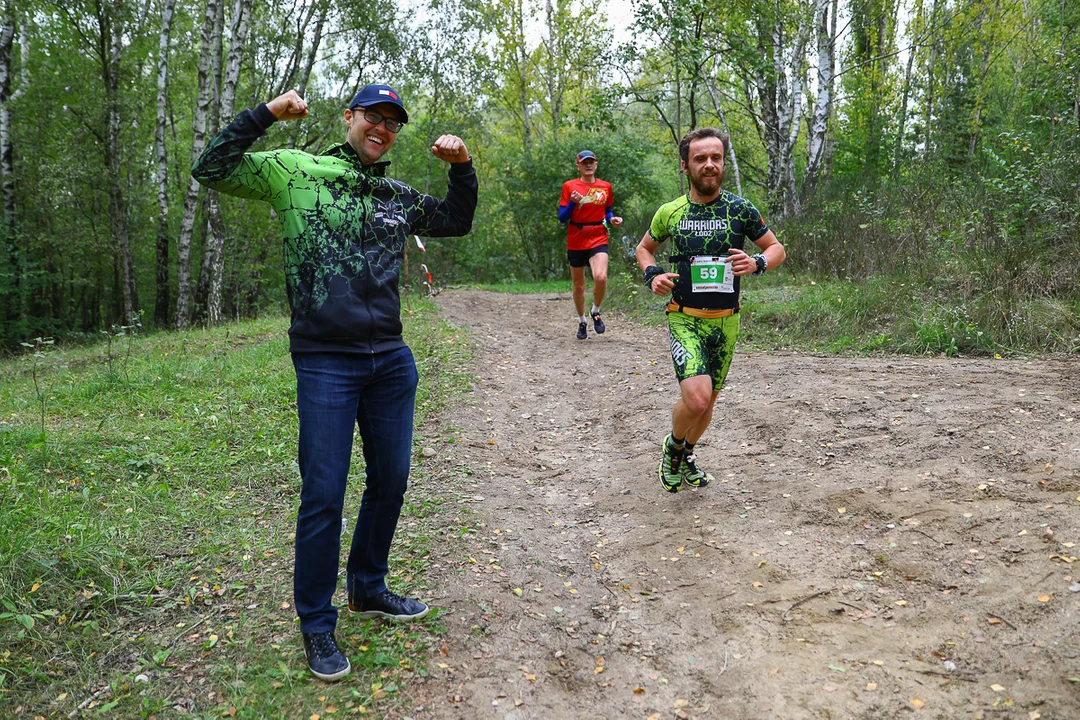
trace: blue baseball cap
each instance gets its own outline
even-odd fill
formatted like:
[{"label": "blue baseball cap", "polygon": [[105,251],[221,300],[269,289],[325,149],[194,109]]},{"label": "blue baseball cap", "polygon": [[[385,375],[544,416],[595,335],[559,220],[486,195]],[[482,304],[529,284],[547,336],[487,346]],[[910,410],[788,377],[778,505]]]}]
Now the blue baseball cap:
[{"label": "blue baseball cap", "polygon": [[596,156],[592,151],[588,150],[581,150],[577,155],[577,161],[579,162],[583,161],[587,159],[591,159],[596,160]]},{"label": "blue baseball cap", "polygon": [[362,88],[354,97],[349,105],[350,110],[357,107],[368,107],[385,103],[397,106],[401,111],[401,118],[402,122],[408,122],[408,115],[398,93],[388,85],[378,84],[369,84]]}]

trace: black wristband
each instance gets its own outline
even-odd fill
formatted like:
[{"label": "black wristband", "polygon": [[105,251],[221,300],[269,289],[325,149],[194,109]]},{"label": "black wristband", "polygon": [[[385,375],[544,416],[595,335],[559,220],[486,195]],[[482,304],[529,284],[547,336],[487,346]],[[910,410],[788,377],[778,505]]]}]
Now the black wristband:
[{"label": "black wristband", "polygon": [[644,270],[644,284],[651,289],[651,282],[659,275],[666,273],[666,270],[662,267],[658,265],[651,265]]},{"label": "black wristband", "polygon": [[755,261],[757,268],[752,274],[756,276],[764,274],[767,269],[768,265],[767,257],[763,254],[759,253],[752,256],[752,259]]}]

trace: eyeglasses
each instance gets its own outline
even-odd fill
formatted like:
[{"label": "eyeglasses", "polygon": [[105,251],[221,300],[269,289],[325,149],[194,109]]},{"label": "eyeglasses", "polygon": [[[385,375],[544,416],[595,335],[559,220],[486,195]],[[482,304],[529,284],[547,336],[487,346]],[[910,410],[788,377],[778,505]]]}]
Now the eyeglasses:
[{"label": "eyeglasses", "polygon": [[371,109],[356,108],[356,110],[363,110],[363,115],[366,121],[374,125],[384,123],[387,131],[396,134],[401,130],[405,123],[401,121],[393,119]]}]

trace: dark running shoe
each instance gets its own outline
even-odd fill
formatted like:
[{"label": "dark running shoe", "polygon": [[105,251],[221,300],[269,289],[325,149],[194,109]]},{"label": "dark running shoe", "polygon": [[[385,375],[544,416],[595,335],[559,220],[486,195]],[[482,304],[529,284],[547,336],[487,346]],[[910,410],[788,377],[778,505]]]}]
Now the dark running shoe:
[{"label": "dark running shoe", "polygon": [[587,322],[580,322],[578,328],[576,337],[580,340],[584,340],[587,339]]},{"label": "dark running shoe", "polygon": [[595,312],[591,314],[594,325],[595,332],[598,334],[604,334],[606,327],[603,321],[599,312]]},{"label": "dark running shoe", "polygon": [[419,619],[427,615],[430,609],[426,604],[413,599],[401,596],[386,589],[383,593],[369,598],[356,598],[350,592],[349,603],[349,608],[363,618],[381,618],[401,622]]},{"label": "dark running shoe", "polygon": [[681,471],[683,482],[692,487],[704,487],[708,485],[712,478],[709,474],[699,469],[696,465],[696,457],[693,453],[683,458]]},{"label": "dark running shoe", "polygon": [[339,649],[333,632],[322,632],[320,633],[304,633],[303,638],[308,667],[315,676],[326,681],[334,681],[346,676],[351,672],[351,666],[349,660]]}]

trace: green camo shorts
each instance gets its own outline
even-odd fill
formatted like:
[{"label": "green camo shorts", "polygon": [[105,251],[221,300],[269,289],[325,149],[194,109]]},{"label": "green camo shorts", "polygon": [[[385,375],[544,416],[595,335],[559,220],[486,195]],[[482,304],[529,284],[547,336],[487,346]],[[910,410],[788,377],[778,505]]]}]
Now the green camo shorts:
[{"label": "green camo shorts", "polygon": [[680,312],[669,312],[670,347],[674,368],[679,382],[691,377],[708,374],[713,380],[713,391],[719,391],[722,387],[730,366],[739,331],[740,322],[738,313],[726,317],[710,319],[693,317]]}]

